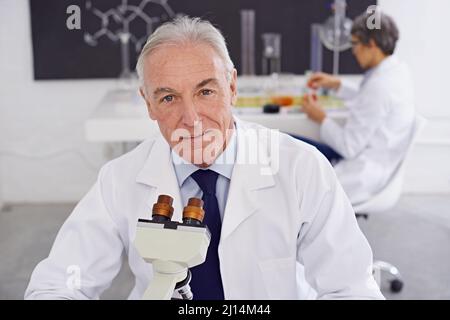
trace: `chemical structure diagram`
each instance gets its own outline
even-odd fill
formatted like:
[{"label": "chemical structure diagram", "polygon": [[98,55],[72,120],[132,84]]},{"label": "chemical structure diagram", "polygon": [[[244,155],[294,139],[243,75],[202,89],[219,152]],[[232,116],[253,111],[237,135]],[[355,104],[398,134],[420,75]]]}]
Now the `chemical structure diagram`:
[{"label": "chemical structure diagram", "polygon": [[[155,25],[175,17],[176,15],[169,5],[167,0],[142,0],[139,5],[131,5],[128,0],[122,0],[120,4],[114,8],[110,8],[104,12],[94,6],[90,0],[86,1],[86,10],[91,12],[95,16],[99,18],[101,22],[101,26],[99,30],[93,33],[84,32],[84,40],[88,45],[95,46],[98,44],[98,40],[103,37],[107,37],[114,42],[120,41],[121,45],[122,61],[122,70],[121,77],[130,77],[129,62],[129,47],[132,43],[136,52],[139,52],[146,41],[148,36],[153,32]],[[132,22],[140,19],[146,24],[146,35],[139,37],[130,30],[130,26]],[[149,10],[148,7],[150,4],[158,7],[159,16],[152,16],[148,14]],[[121,26],[118,30],[113,30],[109,27],[114,23]]]}]

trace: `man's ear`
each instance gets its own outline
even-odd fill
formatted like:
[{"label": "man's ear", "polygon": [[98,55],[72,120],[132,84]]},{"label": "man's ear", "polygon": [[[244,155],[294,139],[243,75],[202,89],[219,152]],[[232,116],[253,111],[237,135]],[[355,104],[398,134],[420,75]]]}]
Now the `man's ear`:
[{"label": "man's ear", "polygon": [[140,94],[144,100],[146,104],[149,116],[152,120],[156,120],[156,119],[152,110],[152,107],[146,96],[145,91],[145,89],[141,86],[139,89]]},{"label": "man's ear", "polygon": [[231,105],[235,106],[237,99],[237,70],[234,68],[231,73],[230,78],[230,82],[231,100]]}]

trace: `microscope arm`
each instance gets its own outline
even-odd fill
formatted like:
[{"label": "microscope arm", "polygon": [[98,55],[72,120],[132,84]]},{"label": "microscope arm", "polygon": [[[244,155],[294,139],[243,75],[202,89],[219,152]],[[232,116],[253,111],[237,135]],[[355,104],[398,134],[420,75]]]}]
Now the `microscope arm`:
[{"label": "microscope arm", "polygon": [[170,300],[173,294],[176,284],[181,281],[185,279],[187,275],[187,269],[185,269],[184,272],[173,274],[168,274],[157,272],[154,273],[154,276],[149,286],[145,292],[142,299],[145,300]]}]

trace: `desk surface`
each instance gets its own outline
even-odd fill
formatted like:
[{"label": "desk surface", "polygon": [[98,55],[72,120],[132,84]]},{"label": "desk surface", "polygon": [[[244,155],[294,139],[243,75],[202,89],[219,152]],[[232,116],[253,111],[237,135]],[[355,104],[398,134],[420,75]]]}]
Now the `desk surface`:
[{"label": "desk surface", "polygon": [[[120,142],[141,141],[157,132],[158,128],[157,123],[149,118],[146,107],[141,97],[137,96],[134,91],[109,91],[94,112],[87,120],[85,124],[85,134],[88,141],[95,142]],[[281,112],[276,114],[266,114],[262,112],[262,108],[234,108],[233,113],[242,120],[258,123],[267,127],[291,133],[303,135],[313,138],[318,138],[319,130],[318,125],[308,119],[306,115],[294,107],[285,108],[281,108]],[[341,109],[331,109],[327,111],[329,115],[339,121],[345,119],[347,114],[345,110]]]}]

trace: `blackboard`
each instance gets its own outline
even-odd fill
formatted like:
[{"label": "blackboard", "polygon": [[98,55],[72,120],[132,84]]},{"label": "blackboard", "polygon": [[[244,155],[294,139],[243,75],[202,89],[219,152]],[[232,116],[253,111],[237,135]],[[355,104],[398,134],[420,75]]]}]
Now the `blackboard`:
[{"label": "blackboard", "polygon": [[[29,0],[31,17],[34,67],[34,79],[74,79],[97,78],[114,78],[119,76],[121,69],[121,49],[119,41],[113,41],[106,35],[99,37],[95,46],[87,44],[85,40],[86,34],[95,35],[102,26],[102,14],[111,9],[117,8],[124,3],[136,6],[146,3],[142,10],[150,17],[159,17],[159,21],[154,20],[150,27],[155,28],[161,23],[171,18],[166,9],[168,5],[173,13],[201,17],[209,20],[221,30],[226,39],[231,57],[239,72],[241,50],[240,9],[255,9],[255,23],[256,73],[261,74],[261,34],[267,32],[282,33],[282,51],[281,68],[282,72],[302,74],[310,67],[310,24],[322,22],[331,14],[331,0],[185,0]],[[357,74],[361,71],[349,49],[341,54],[340,73]],[[376,0],[348,0],[347,16],[353,18],[367,9],[369,5],[376,4]],[[70,15],[66,10],[71,4],[80,7],[80,29],[68,29],[66,22]],[[148,24],[144,23],[144,19],[135,19],[130,25],[130,30],[139,38],[145,38]],[[332,53],[324,49],[323,69],[330,73],[332,68]],[[108,26],[112,34],[122,27],[110,14]],[[133,45],[130,51],[130,68],[134,69],[137,53]],[[159,4],[166,2],[166,6]]]}]

